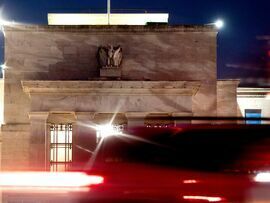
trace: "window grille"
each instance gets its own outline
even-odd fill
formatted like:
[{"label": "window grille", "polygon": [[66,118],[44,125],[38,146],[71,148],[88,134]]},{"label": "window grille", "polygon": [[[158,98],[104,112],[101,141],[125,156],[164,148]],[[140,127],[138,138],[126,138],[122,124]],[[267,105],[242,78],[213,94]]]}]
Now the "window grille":
[{"label": "window grille", "polygon": [[53,171],[66,171],[70,169],[72,161],[72,124],[51,124],[50,127],[50,170]]}]

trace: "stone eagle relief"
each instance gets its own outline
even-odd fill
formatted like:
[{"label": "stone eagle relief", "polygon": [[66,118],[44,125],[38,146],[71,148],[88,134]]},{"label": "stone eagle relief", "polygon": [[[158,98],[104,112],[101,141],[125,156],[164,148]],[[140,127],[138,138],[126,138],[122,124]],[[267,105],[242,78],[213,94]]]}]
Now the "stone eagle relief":
[{"label": "stone eagle relief", "polygon": [[115,47],[111,45],[107,45],[109,46],[100,46],[98,50],[98,61],[101,68],[120,68],[120,66],[122,62],[123,55],[122,54],[122,49],[120,45]]}]

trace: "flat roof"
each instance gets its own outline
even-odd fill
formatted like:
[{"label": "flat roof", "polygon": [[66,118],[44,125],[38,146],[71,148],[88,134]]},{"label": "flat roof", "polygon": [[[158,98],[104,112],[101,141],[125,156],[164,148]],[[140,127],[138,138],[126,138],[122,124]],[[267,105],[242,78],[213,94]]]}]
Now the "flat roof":
[{"label": "flat roof", "polygon": [[101,33],[118,32],[129,33],[162,32],[202,32],[217,33],[216,27],[211,25],[149,25],[145,26],[138,25],[140,26],[128,25],[35,25],[18,24],[14,25],[4,25],[3,28],[5,32],[62,32],[70,32]]},{"label": "flat roof", "polygon": [[149,23],[168,23],[169,19],[169,14],[167,13],[137,13],[139,14],[128,13],[96,14],[83,13],[79,14],[75,13],[49,13],[48,16],[48,25],[109,25],[107,24],[114,25],[146,25]]}]

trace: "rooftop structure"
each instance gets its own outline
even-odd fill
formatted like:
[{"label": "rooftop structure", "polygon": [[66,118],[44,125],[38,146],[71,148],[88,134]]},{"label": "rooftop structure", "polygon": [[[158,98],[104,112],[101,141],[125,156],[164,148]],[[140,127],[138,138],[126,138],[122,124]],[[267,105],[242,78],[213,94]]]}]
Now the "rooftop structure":
[{"label": "rooftop structure", "polygon": [[81,14],[70,14],[64,13],[66,14],[49,13],[48,16],[48,24],[51,25],[146,25],[149,23],[163,23],[167,24],[169,19],[169,14],[165,13],[137,13],[135,14],[131,13],[119,14],[121,13],[113,14],[89,14],[85,13]]}]

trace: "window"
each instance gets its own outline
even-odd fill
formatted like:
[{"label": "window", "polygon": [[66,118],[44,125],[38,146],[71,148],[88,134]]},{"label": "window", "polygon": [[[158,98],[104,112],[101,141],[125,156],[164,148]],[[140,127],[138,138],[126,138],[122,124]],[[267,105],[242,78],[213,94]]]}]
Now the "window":
[{"label": "window", "polygon": [[72,162],[72,124],[51,124],[50,127],[50,170],[53,171],[64,171],[69,170],[70,167]]},{"label": "window", "polygon": [[144,123],[147,128],[149,127],[150,128],[154,127],[155,128],[165,128],[174,126],[174,121],[167,118],[170,118],[170,115],[168,114],[162,114],[164,113],[159,114],[155,113],[156,114],[150,114],[145,118]]},{"label": "window", "polygon": [[[261,118],[261,109],[246,109],[245,112],[245,118]],[[259,119],[257,120],[246,120],[246,124],[261,124],[261,120]]]}]

